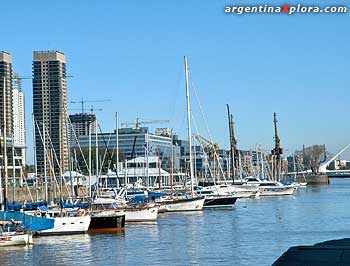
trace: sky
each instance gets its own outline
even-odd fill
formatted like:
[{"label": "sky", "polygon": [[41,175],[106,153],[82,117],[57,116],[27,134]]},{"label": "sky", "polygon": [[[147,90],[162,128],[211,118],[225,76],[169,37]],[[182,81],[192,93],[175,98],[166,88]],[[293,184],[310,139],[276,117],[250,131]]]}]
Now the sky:
[{"label": "sky", "polygon": [[[147,119],[169,119],[171,123],[149,125],[152,129],[159,127],[170,127],[182,137],[186,138],[184,62],[182,57],[187,56],[189,60],[192,114],[194,118],[193,133],[209,137],[226,149],[229,145],[226,104],[229,104],[235,119],[235,129],[239,149],[254,149],[258,144],[269,151],[273,146],[273,112],[277,112],[281,144],[289,154],[305,145],[325,144],[330,152],[335,152],[350,142],[348,117],[350,89],[349,15],[314,15],[268,15],[264,14],[228,15],[224,13],[225,5],[247,4],[249,1],[220,1],[187,0],[152,1],[76,0],[33,1],[5,1],[2,5],[0,28],[0,49],[12,53],[13,69],[23,76],[32,76],[32,54],[34,50],[59,50],[65,53],[67,62],[68,82],[68,104],[71,114],[79,111],[80,105],[69,102],[82,100],[110,100],[105,102],[87,103],[86,108],[104,109],[95,113],[104,131],[112,131],[115,127],[115,114],[117,110],[121,122],[134,121],[137,117]],[[22,80],[26,98],[27,155],[29,162],[33,161],[33,148],[31,120],[32,106],[32,80]],[[313,2],[319,5],[330,3],[325,0]],[[268,0],[273,4],[284,4],[276,0]]]}]

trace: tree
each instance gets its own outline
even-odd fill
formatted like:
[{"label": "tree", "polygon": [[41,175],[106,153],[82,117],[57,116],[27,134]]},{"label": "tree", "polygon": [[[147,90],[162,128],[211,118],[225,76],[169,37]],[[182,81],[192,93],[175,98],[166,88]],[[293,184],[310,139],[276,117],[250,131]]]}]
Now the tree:
[{"label": "tree", "polygon": [[313,145],[309,147],[303,147],[303,151],[298,151],[297,150],[296,155],[301,157],[304,166],[304,170],[306,170],[311,169],[313,174],[316,175],[318,174],[320,164],[326,160],[327,156],[325,145]]}]

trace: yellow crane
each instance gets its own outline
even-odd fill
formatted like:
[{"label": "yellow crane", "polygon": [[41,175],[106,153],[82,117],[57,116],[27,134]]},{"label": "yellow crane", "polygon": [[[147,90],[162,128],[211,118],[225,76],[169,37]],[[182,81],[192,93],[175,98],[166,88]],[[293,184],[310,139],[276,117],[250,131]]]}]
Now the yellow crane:
[{"label": "yellow crane", "polygon": [[205,149],[208,154],[210,159],[213,160],[216,154],[217,156],[218,154],[219,144],[217,143],[215,143],[207,139],[200,135],[194,135],[195,139],[197,139],[199,142],[204,143],[210,144],[205,146],[203,145]]}]

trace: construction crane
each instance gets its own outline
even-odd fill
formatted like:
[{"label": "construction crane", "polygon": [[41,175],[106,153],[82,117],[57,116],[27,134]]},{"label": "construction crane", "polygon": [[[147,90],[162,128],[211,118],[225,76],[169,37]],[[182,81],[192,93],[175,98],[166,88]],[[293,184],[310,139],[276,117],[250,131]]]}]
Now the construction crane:
[{"label": "construction crane", "polygon": [[95,106],[91,105],[89,110],[90,110],[91,113],[94,113],[94,111],[103,111],[103,109],[101,108],[95,108],[93,107]]},{"label": "construction crane", "polygon": [[[94,113],[94,111],[103,111],[103,109],[99,108],[94,108],[92,105],[91,108],[88,110],[92,113]],[[70,111],[81,111],[81,109],[70,109],[72,108],[68,109]]]},{"label": "construction crane", "polygon": [[[14,74],[13,73],[12,79],[15,80],[31,80],[35,78],[32,76],[21,76]],[[53,75],[48,77],[50,79],[64,78],[61,76],[56,76]],[[64,77],[65,79],[67,78],[71,78],[75,76],[70,75],[65,75]],[[46,76],[45,77],[46,79]]]},{"label": "construction crane", "polygon": [[167,120],[147,120],[141,121],[140,122],[141,118],[136,118],[136,122],[127,122],[121,123],[121,125],[127,127],[131,125],[135,125],[135,128],[138,129],[139,129],[141,125],[148,124],[157,124],[168,123],[171,121]]},{"label": "construction crane", "polygon": [[204,142],[208,144],[210,144],[203,147],[208,151],[205,151],[209,153],[209,157],[211,160],[214,159],[215,155],[217,156],[218,154],[219,144],[217,143],[215,143],[207,139],[202,136],[198,135],[194,135],[194,138],[198,140],[198,141],[202,143]]},{"label": "construction crane", "polygon": [[[84,105],[85,103],[98,102],[108,102],[112,100],[86,100],[82,99],[79,101],[71,101],[71,103],[76,104],[81,104],[81,110],[82,112],[80,113],[84,113]],[[93,110],[92,111],[94,110],[93,107],[89,110]],[[96,108],[95,110],[97,110]]]}]

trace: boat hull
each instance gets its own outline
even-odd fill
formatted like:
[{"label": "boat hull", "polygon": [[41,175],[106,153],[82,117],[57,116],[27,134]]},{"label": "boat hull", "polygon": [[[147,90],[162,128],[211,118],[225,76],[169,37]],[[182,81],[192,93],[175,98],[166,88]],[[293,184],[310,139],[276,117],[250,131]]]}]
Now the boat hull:
[{"label": "boat hull", "polygon": [[286,187],[275,187],[271,186],[273,187],[260,187],[260,196],[279,196],[288,195],[292,195],[296,189],[294,186]]},{"label": "boat hull", "polygon": [[1,236],[0,237],[0,247],[10,246],[23,245],[33,244],[32,234],[6,234]]},{"label": "boat hull", "polygon": [[88,230],[90,225],[91,219],[90,215],[85,215],[87,216],[73,217],[57,217],[52,219],[56,220],[54,222],[54,227],[51,229],[46,230],[38,231],[38,235],[58,235],[75,234],[79,234],[86,233]]},{"label": "boat hull", "polygon": [[256,197],[257,193],[257,191],[252,191],[246,190],[248,191],[237,191],[233,193],[234,196],[238,198],[252,198]]},{"label": "boat hull", "polygon": [[125,214],[123,215],[107,215],[91,216],[91,220],[90,225],[88,231],[89,233],[102,232],[114,232],[124,230],[125,224]]},{"label": "boat hull", "polygon": [[192,211],[199,211],[203,209],[204,201],[205,201],[204,197],[199,197],[201,198],[185,199],[181,199],[168,202],[163,202],[161,205],[160,210],[163,212],[173,212]]},{"label": "boat hull", "polygon": [[153,206],[151,207],[129,207],[125,209],[126,212],[125,217],[125,221],[128,222],[153,222],[157,220],[158,214],[158,206]]},{"label": "boat hull", "polygon": [[209,196],[205,199],[203,208],[233,208],[234,205],[237,200],[237,197],[219,196]]}]

